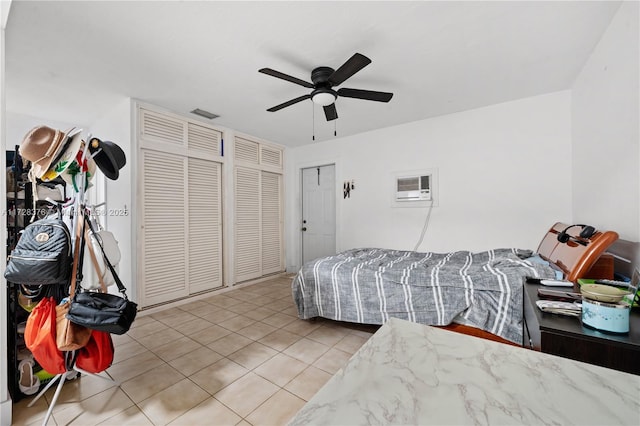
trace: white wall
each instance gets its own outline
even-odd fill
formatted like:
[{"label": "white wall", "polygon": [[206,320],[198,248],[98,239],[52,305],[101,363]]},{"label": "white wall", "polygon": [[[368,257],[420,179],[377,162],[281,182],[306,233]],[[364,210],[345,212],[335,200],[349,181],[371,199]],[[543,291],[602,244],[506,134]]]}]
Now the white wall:
[{"label": "white wall", "polygon": [[574,83],[572,88],[573,162],[573,206],[575,222],[592,224],[598,228],[615,230],[620,234],[620,238],[636,242],[640,241],[640,156],[639,141],[640,137],[639,82],[639,2],[624,2]]},{"label": "white wall", "polygon": [[[7,331],[7,302],[6,281],[4,278],[4,272],[5,266],[4,262],[0,262],[0,303],[0,344],[0,424],[4,425],[8,425],[12,423],[12,401],[8,389]],[[5,27],[9,12],[10,2],[0,1],[0,146],[5,146],[6,140],[6,98],[4,73],[5,67]],[[6,174],[1,172],[0,185],[0,193],[6,193]],[[0,228],[0,241],[7,241],[7,231],[4,223]],[[4,243],[0,245],[0,258],[6,259],[6,246]],[[5,157],[3,154],[0,158],[0,170],[4,170],[6,166]],[[6,198],[3,197],[1,202],[2,213],[6,212]],[[6,219],[6,215],[2,217]]]},{"label": "white wall", "polygon": [[[337,202],[337,250],[368,246],[404,249],[412,249],[418,240],[427,212],[426,208],[392,208],[393,172],[437,168],[439,173],[438,206],[434,207],[425,239],[419,250],[428,251],[479,250],[500,247],[516,247],[536,249],[543,234],[556,221],[571,221],[571,158],[570,91],[554,93],[425,120],[289,150],[287,166],[287,269],[296,270],[300,263],[300,168],[336,162]],[[355,179],[355,189],[347,200],[342,198],[342,181]]]},{"label": "white wall", "polygon": [[135,300],[136,290],[134,276],[135,243],[133,226],[132,197],[132,189],[135,184],[133,167],[135,163],[132,145],[132,102],[130,98],[124,98],[91,125],[89,130],[93,136],[116,143],[124,152],[127,160],[125,166],[120,170],[118,179],[114,181],[106,179],[106,211],[105,223],[108,230],[112,232],[118,241],[121,254],[121,260],[119,264],[119,275],[126,287],[128,296]]},{"label": "white wall", "polygon": [[6,119],[7,124],[6,133],[6,150],[14,150],[16,145],[20,145],[26,134],[33,128],[41,125],[45,125],[58,130],[65,131],[73,127],[80,128],[86,131],[87,126],[79,123],[56,121],[51,120],[45,117],[38,117],[15,113],[16,112],[6,112]]}]

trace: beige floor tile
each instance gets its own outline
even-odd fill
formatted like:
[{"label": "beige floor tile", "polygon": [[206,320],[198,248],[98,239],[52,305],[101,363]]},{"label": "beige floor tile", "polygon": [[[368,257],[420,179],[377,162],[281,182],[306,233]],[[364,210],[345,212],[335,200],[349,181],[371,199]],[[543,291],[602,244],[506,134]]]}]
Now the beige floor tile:
[{"label": "beige floor tile", "polygon": [[153,314],[154,318],[163,323],[169,326],[174,327],[185,322],[193,320],[199,318],[185,310],[178,308],[172,308],[173,314],[171,315],[156,317],[157,314]]},{"label": "beige floor tile", "polygon": [[202,318],[196,318],[196,319],[184,322],[174,326],[172,326],[173,329],[185,335],[192,334],[198,331],[203,330],[211,326],[212,323]]},{"label": "beige floor tile", "polygon": [[106,420],[98,424],[104,426],[144,426],[148,425],[153,426],[153,424],[137,406],[133,406]]},{"label": "beige floor tile", "polygon": [[261,304],[263,299],[262,300],[262,295],[254,293],[248,290],[250,288],[248,287],[231,292],[227,294],[231,297],[242,301],[247,302],[254,304]]},{"label": "beige floor tile", "polygon": [[248,421],[244,420],[240,421],[242,422],[240,422],[235,426],[252,426]]},{"label": "beige floor tile", "polygon": [[263,363],[278,353],[276,350],[257,342],[254,342],[229,355],[228,358],[248,369],[251,370]]},{"label": "beige floor tile", "polygon": [[188,304],[180,306],[182,307],[180,308],[195,315],[194,311],[203,308],[207,308],[211,309],[210,304],[203,300],[193,300],[188,302]]},{"label": "beige floor tile", "polygon": [[46,398],[42,397],[31,407],[27,407],[35,397],[35,395],[23,399],[18,402],[12,404],[12,425],[27,425],[36,423],[41,425],[48,409],[48,404]]},{"label": "beige floor tile", "polygon": [[207,399],[170,423],[170,425],[175,426],[212,425],[235,425],[243,419],[213,397]]},{"label": "beige floor tile", "polygon": [[325,345],[306,338],[303,338],[290,346],[282,352],[292,357],[300,360],[308,364],[313,364],[316,360],[330,349],[329,347]]},{"label": "beige floor tile", "polygon": [[148,349],[135,340],[131,339],[131,341],[125,344],[119,345],[115,347],[114,354],[114,358],[112,364],[116,364],[117,363],[144,352],[148,350]]},{"label": "beige floor tile", "polygon": [[185,376],[189,376],[198,371],[218,361],[224,357],[205,346],[201,347],[169,362],[169,364]]},{"label": "beige floor tile", "polygon": [[274,292],[274,286],[267,283],[266,281],[265,283],[261,285],[259,284],[251,287],[251,292],[259,295],[266,296],[271,296]]},{"label": "beige floor tile", "polygon": [[218,339],[230,334],[231,334],[231,331],[225,328],[221,327],[217,325],[212,325],[205,329],[189,335],[190,338],[199,343],[206,345],[213,342]]},{"label": "beige floor tile", "polygon": [[[76,379],[70,380],[66,380],[59,395],[56,405],[53,412],[66,408],[79,402],[85,400],[106,390],[117,386],[117,384],[92,375],[79,375]],[[52,400],[59,382],[56,382],[45,394],[45,398],[49,402]],[[106,377],[103,372],[100,376]]]},{"label": "beige floor tile", "polygon": [[231,306],[236,305],[243,302],[240,300],[236,299],[223,295],[217,295],[203,300],[206,302],[222,308],[227,308]]},{"label": "beige floor tile", "polygon": [[171,307],[173,308],[168,308],[157,312],[150,315],[153,319],[158,320],[165,319],[183,314],[184,312],[183,310],[178,307]]},{"label": "beige floor tile", "polygon": [[243,417],[247,416],[251,412],[279,390],[278,387],[265,379],[251,372],[245,375],[220,391],[215,394],[214,397],[228,407],[238,414]]},{"label": "beige floor tile", "polygon": [[145,337],[151,334],[163,331],[167,329],[167,325],[161,322],[151,318],[151,322],[148,321],[143,325],[135,328],[131,328],[127,333],[128,336],[137,339]]},{"label": "beige floor tile", "polygon": [[181,333],[170,328],[166,328],[164,331],[158,332],[136,339],[140,343],[146,347],[151,350],[155,349],[166,344],[183,337],[182,333]]},{"label": "beige floor tile", "polygon": [[164,363],[165,362],[150,351],[146,351],[111,366],[108,371],[114,378],[117,381],[121,383],[146,372]]},{"label": "beige floor tile", "polygon": [[317,392],[332,376],[331,374],[310,365],[309,367],[283,387],[290,392],[308,402]]},{"label": "beige floor tile", "polygon": [[298,311],[294,304],[292,302],[290,305],[280,310],[282,313],[293,316],[298,316]]},{"label": "beige floor tile", "polygon": [[138,406],[153,423],[155,425],[165,425],[187,412],[208,398],[209,394],[200,388],[190,380],[185,379],[172,386],[139,403]]},{"label": "beige floor tile", "polygon": [[[352,329],[351,334],[363,337],[367,339],[371,337],[377,330],[377,329],[372,328],[369,330],[353,330]],[[378,328],[381,326],[374,326]]]},{"label": "beige floor tile", "polygon": [[265,378],[275,384],[281,387],[285,386],[290,381],[307,368],[308,364],[284,354],[279,353],[256,368],[254,370],[255,373]]},{"label": "beige floor tile", "polygon": [[[276,311],[281,311],[285,309],[289,309],[293,306],[293,302],[292,301],[282,300],[276,300],[265,305],[263,306],[267,308]],[[297,310],[296,312],[296,318],[297,316]]]},{"label": "beige floor tile", "polygon": [[305,336],[321,326],[321,323],[317,321],[313,322],[308,320],[297,319],[297,320],[283,327],[283,329],[296,334],[303,336]]},{"label": "beige floor tile", "polygon": [[179,382],[185,378],[182,374],[168,364],[163,364],[146,373],[131,379],[121,384],[121,388],[129,397],[133,402],[138,403]]},{"label": "beige floor tile", "polygon": [[260,339],[259,338],[259,342],[279,351],[282,351],[294,343],[303,338],[302,336],[292,333],[282,329],[279,329],[271,333]]},{"label": "beige floor tile", "polygon": [[251,318],[251,319],[259,321],[271,316],[274,314],[274,311],[262,307],[258,307],[255,309],[244,313],[244,316]]},{"label": "beige floor tile", "polygon": [[203,345],[187,337],[182,337],[167,344],[159,347],[153,350],[155,354],[165,361],[170,361],[178,357],[200,348]]},{"label": "beige floor tile", "polygon": [[257,305],[262,307],[266,307],[269,304],[274,302],[278,300],[278,298],[274,297],[270,294],[266,294],[262,295],[256,295],[257,299],[254,301],[249,300],[250,303],[253,303]]},{"label": "beige floor tile", "polygon": [[304,400],[286,391],[281,389],[255,410],[247,416],[246,420],[254,426],[286,425],[291,418],[304,406],[305,402]]},{"label": "beige floor tile", "polygon": [[249,338],[253,340],[258,340],[276,330],[277,328],[267,324],[261,322],[257,322],[253,324],[238,331],[237,333]]},{"label": "beige floor tile", "polygon": [[56,424],[63,425],[75,424],[76,425],[87,425],[98,424],[133,406],[133,403],[121,389],[117,387],[113,387],[78,403],[64,405],[64,409],[58,410],[54,408],[53,418]]},{"label": "beige floor tile", "polygon": [[333,346],[345,337],[350,332],[342,328],[337,327],[333,327],[321,326],[310,333],[306,335],[306,338],[322,343],[328,346]]},{"label": "beige floor tile", "polygon": [[[124,335],[112,335],[112,340],[116,349],[120,346],[134,341],[134,339],[127,334],[122,334]],[[129,332],[131,331],[130,329]]]},{"label": "beige floor tile", "polygon": [[278,312],[267,317],[260,321],[275,327],[280,328],[285,326],[296,320],[297,318],[287,315]]},{"label": "beige floor tile", "polygon": [[345,365],[352,355],[346,352],[344,352],[335,348],[332,348],[324,354],[318,359],[313,363],[314,366],[323,370],[333,375]]},{"label": "beige floor tile", "polygon": [[221,308],[217,308],[217,309],[206,314],[201,315],[201,318],[205,319],[213,324],[218,324],[229,319],[234,317],[238,315],[237,313]]},{"label": "beige floor tile", "polygon": [[247,317],[242,315],[239,315],[225,321],[219,323],[218,325],[232,331],[236,332],[241,329],[250,326],[256,322],[256,320]]},{"label": "beige floor tile", "polygon": [[201,317],[202,317],[210,313],[215,311],[218,307],[204,301],[200,301],[202,304],[189,310],[190,313],[196,316]]},{"label": "beige floor tile", "polygon": [[150,315],[144,315],[139,313],[136,317],[134,322],[132,324],[130,329],[134,329],[144,325],[148,325],[146,324],[158,321]]},{"label": "beige floor tile", "polygon": [[238,314],[243,314],[247,312],[251,311],[257,308],[258,306],[252,303],[250,303],[245,301],[241,301],[241,303],[228,307],[227,309]]},{"label": "beige floor tile", "polygon": [[358,335],[352,334],[348,334],[333,347],[348,353],[353,354],[369,339]]},{"label": "beige floor tile", "polygon": [[225,358],[220,360],[189,376],[189,378],[203,389],[213,395],[221,389],[248,373],[249,370],[232,361]]},{"label": "beige floor tile", "polygon": [[252,340],[244,336],[240,335],[236,333],[232,333],[213,342],[206,346],[208,347],[221,355],[226,356],[246,346],[252,342]]}]

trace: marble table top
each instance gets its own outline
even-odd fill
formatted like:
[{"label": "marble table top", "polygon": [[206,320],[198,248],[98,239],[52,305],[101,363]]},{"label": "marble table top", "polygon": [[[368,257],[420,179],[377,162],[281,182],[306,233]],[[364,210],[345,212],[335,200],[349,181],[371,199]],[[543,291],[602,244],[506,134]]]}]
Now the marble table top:
[{"label": "marble table top", "polygon": [[436,425],[453,424],[511,425],[524,424],[640,425],[640,376],[630,374],[534,351],[392,318],[375,333],[348,362],[291,420],[290,425],[364,425],[387,424]]}]

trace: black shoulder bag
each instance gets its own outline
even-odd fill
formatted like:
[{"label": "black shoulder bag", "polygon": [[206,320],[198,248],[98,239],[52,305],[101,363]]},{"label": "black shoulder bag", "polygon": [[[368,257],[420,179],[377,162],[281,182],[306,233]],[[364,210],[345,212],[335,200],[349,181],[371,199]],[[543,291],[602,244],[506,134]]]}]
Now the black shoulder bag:
[{"label": "black shoulder bag", "polygon": [[[137,304],[127,299],[126,289],[110,261],[106,256],[102,242],[98,239],[98,243],[103,255],[105,263],[111,272],[120,292],[122,297],[113,294],[97,292],[77,291],[71,302],[67,318],[72,322],[96,330],[119,335],[126,333],[135,319],[137,312]],[[92,223],[88,219],[89,228],[94,232]]]}]

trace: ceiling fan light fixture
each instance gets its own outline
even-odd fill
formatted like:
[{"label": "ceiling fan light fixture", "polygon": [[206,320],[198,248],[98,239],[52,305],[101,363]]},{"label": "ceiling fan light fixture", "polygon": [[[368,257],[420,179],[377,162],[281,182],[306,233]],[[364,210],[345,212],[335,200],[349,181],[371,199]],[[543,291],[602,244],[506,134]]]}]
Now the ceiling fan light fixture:
[{"label": "ceiling fan light fixture", "polygon": [[334,103],[337,97],[336,92],[330,89],[325,89],[321,88],[314,91],[311,96],[312,101],[316,104],[322,106],[328,106]]}]

